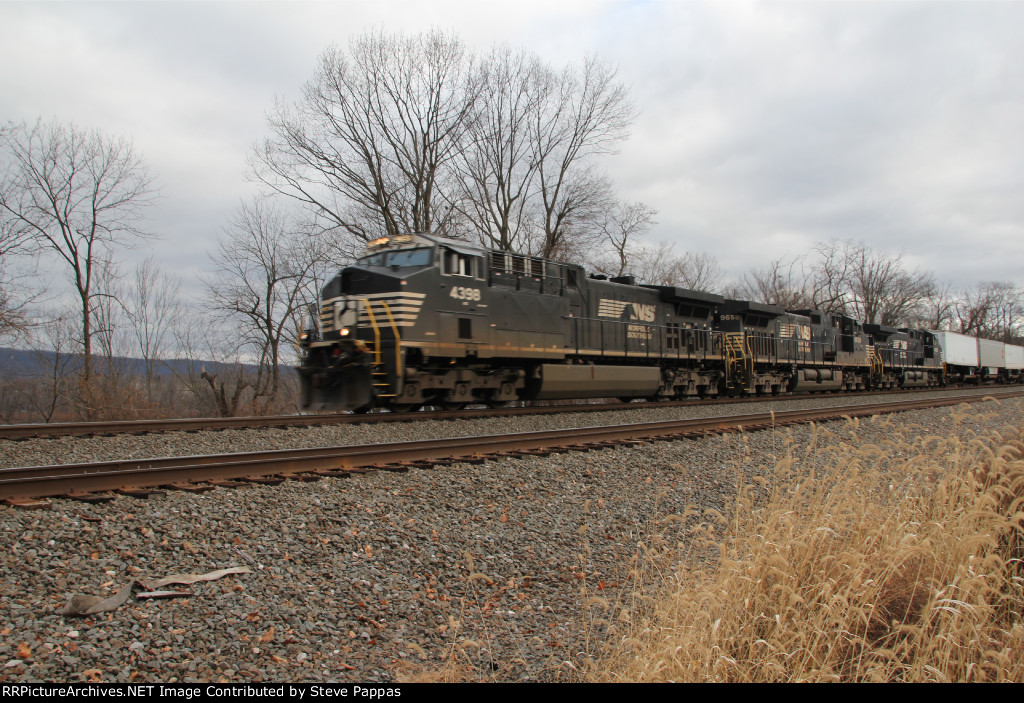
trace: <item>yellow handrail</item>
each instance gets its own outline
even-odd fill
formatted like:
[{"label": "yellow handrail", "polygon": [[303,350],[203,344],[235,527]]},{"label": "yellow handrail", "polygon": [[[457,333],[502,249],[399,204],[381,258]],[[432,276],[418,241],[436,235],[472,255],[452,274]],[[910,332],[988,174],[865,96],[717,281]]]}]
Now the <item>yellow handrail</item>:
[{"label": "yellow handrail", "polygon": [[375,358],[374,363],[379,365],[380,361],[380,331],[376,321],[375,316],[372,310],[372,305],[367,298],[361,298],[360,302],[365,303],[368,316],[374,331],[374,354]]},{"label": "yellow handrail", "polygon": [[[390,307],[386,301],[377,301],[383,308],[387,316],[393,332],[395,341],[396,369],[396,377],[401,378],[402,369],[400,347],[400,335],[397,324],[394,319]],[[381,361],[380,334],[380,329],[373,311],[371,302],[367,298],[363,298],[359,301],[365,303],[368,317],[373,328],[374,332],[374,349],[375,359],[374,363],[379,365]]]},{"label": "yellow handrail", "polygon": [[742,332],[725,332],[724,337],[724,342],[726,362],[726,379],[728,383],[734,386],[740,385],[747,390],[753,379],[753,361],[747,338]]},{"label": "yellow handrail", "polygon": [[400,350],[400,334],[396,323],[391,312],[390,307],[386,301],[380,301],[386,313],[392,328],[395,340],[396,370],[396,378],[401,378],[402,374],[402,364]]},{"label": "yellow handrail", "polygon": [[872,373],[881,376],[884,372],[884,363],[877,347],[872,347],[872,353],[870,362]]}]

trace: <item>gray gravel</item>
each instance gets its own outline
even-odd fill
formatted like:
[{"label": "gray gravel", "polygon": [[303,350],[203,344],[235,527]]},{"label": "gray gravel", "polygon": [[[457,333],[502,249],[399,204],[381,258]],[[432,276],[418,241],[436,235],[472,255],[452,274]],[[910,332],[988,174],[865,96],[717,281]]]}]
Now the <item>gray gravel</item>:
[{"label": "gray gravel", "polygon": [[[390,681],[454,661],[474,676],[510,680],[572,680],[588,654],[600,646],[607,609],[633,591],[630,560],[653,546],[687,543],[681,521],[663,521],[691,506],[724,510],[734,493],[736,457],[750,455],[749,472],[763,469],[790,438],[800,445],[812,432],[802,427],[569,454],[398,473],[378,472],[345,479],[216,490],[202,494],[172,492],[141,501],[123,496],[103,505],[56,500],[49,512],[0,507],[0,594],[0,681]],[[157,578],[173,573],[203,573],[231,566],[250,566],[254,572],[191,586],[191,598],[130,602],[113,612],[77,619],[58,614],[71,594],[111,595],[132,578]],[[1020,422],[1020,402],[977,405],[989,415],[951,428],[949,408],[897,415],[911,433],[963,433]],[[503,431],[479,428],[510,420],[335,429],[335,444],[395,432],[409,439],[440,432]],[[858,438],[877,443],[893,433],[884,423],[861,420]],[[92,458],[117,437],[67,442]],[[296,430],[262,430],[262,446],[274,446]],[[517,419],[521,429],[554,426],[554,417]],[[133,438],[169,448],[179,439],[164,436]],[[849,433],[847,422],[826,424],[836,438]],[[232,437],[225,445],[238,450],[241,440]],[[191,446],[207,441],[190,434]]]}]

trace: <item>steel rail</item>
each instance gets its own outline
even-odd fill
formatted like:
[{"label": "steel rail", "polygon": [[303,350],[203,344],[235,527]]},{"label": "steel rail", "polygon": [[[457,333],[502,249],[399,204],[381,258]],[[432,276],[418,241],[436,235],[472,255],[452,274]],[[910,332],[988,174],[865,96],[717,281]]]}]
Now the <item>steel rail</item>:
[{"label": "steel rail", "polygon": [[[568,413],[609,412],[647,408],[684,407],[696,404],[723,404],[780,401],[820,397],[822,395],[801,393],[775,396],[753,396],[665,401],[650,403],[613,403],[519,407],[490,409],[448,410],[403,413],[335,414],[256,416],[225,418],[187,418],[55,423],[33,423],[0,425],[0,440],[16,440],[40,437],[75,436],[95,436],[125,434],[144,434],[166,432],[191,432],[213,430],[271,427],[299,427],[329,425],[399,422]],[[913,392],[928,392],[928,388],[850,393],[850,397]],[[1001,392],[989,389],[988,394]]]},{"label": "steel rail", "polygon": [[[0,499],[9,500],[58,496],[72,493],[122,490],[225,479],[246,479],[278,475],[294,475],[306,472],[347,471],[367,467],[447,460],[455,462],[471,457],[492,456],[532,450],[557,451],[634,440],[665,439],[743,429],[758,429],[766,427],[888,413],[982,401],[989,396],[973,395],[919,399],[838,407],[723,416],[697,419],[671,420],[636,424],[576,428],[497,435],[323,448],[277,450],[262,452],[122,460],[40,467],[0,468]],[[1018,391],[1010,396],[1024,395],[1024,391]]]}]

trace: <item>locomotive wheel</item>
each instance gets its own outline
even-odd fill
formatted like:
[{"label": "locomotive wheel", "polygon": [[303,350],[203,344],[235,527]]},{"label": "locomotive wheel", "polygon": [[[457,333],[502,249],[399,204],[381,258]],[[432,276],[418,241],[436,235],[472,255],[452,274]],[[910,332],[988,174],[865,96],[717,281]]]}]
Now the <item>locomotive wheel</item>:
[{"label": "locomotive wheel", "polygon": [[506,407],[510,404],[511,401],[497,400],[487,400],[486,403],[487,407],[493,409],[498,409]]},{"label": "locomotive wheel", "polygon": [[438,405],[444,410],[457,411],[461,410],[465,408],[467,404],[466,402],[442,402]]},{"label": "locomotive wheel", "polygon": [[417,411],[422,407],[420,404],[412,403],[393,403],[388,406],[392,412],[401,413],[405,413]]}]

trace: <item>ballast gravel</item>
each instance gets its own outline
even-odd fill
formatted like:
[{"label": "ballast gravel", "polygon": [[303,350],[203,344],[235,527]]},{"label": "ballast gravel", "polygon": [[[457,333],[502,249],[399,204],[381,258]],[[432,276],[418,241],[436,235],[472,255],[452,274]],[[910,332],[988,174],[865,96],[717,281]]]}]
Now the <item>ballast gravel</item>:
[{"label": "ballast gravel", "polygon": [[[707,417],[886,402],[887,396],[828,394],[795,399],[722,405],[696,403],[692,406],[657,407],[642,403],[631,404],[617,411],[495,417],[491,418],[332,425],[309,427],[271,428],[166,433],[136,436],[124,434],[107,437],[52,437],[0,442],[0,468],[36,466],[147,458],[263,451],[279,449],[326,447],[474,436]],[[972,392],[960,389],[900,394],[899,399],[967,394]],[[974,394],[985,395],[986,391],[974,390]]]},{"label": "ballast gravel", "polygon": [[[816,428],[798,427],[609,449],[396,472],[383,471],[315,481],[214,489],[205,493],[169,492],[142,500],[123,496],[105,504],[54,500],[50,510],[31,511],[0,506],[0,681],[211,682],[310,681],[396,681],[452,667],[468,678],[508,681],[573,680],[603,643],[604,625],[636,591],[639,572],[654,584],[660,564],[647,558],[661,546],[687,551],[686,522],[675,518],[688,509],[728,511],[741,463],[747,473],[769,470],[775,457],[814,438],[819,445],[850,435],[851,424],[842,420]],[[943,408],[857,422],[857,441],[881,444],[899,426],[905,434],[968,434],[1021,423],[1021,401],[983,402],[967,410]],[[191,596],[167,600],[131,600],[116,610],[80,619],[59,614],[71,594],[111,596],[132,579],[157,579],[172,573],[204,573],[233,566],[248,566],[252,571],[190,586]],[[397,431],[411,440],[436,430],[414,425],[336,428],[347,440]],[[475,421],[482,423],[553,426],[553,417]],[[263,447],[275,444],[282,430],[259,430]],[[0,447],[8,466],[17,446]],[[130,440],[180,441],[165,435]],[[98,438],[96,447],[122,438]]]}]

